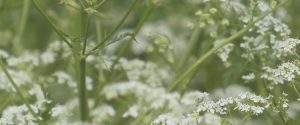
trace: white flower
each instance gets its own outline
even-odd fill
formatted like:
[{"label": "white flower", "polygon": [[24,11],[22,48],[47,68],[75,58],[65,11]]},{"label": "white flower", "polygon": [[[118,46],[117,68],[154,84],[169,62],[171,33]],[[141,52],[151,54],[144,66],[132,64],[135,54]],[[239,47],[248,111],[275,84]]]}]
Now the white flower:
[{"label": "white flower", "polygon": [[195,91],[193,92],[189,92],[187,93],[182,97],[180,101],[182,101],[180,102],[186,105],[194,105],[206,99],[207,97],[208,99],[208,95],[206,92],[202,93],[202,92]]},{"label": "white flower", "polygon": [[77,90],[77,85],[75,80],[73,80],[71,76],[65,72],[63,71],[58,71],[54,73],[53,72],[53,76],[57,78],[58,85],[59,84],[65,84],[74,89],[75,93]]},{"label": "white flower", "polygon": [[297,52],[294,51],[296,51],[296,47],[299,43],[300,45],[300,40],[291,38],[288,38],[288,39],[281,41],[276,41],[273,46],[274,51],[275,49],[275,54],[279,59],[282,56],[293,55]]},{"label": "white flower", "polygon": [[[224,46],[220,49],[217,51],[218,56],[220,57],[223,62],[227,62],[227,61],[229,57],[230,52],[233,50],[234,46],[234,44],[230,43]],[[218,47],[225,41],[221,40],[218,40],[214,42],[214,47]]]},{"label": "white flower", "polygon": [[55,61],[56,55],[56,54],[50,51],[45,51],[47,52],[42,53],[40,57],[42,61],[42,62],[47,64],[48,63],[53,63]]},{"label": "white flower", "polygon": [[262,1],[258,1],[258,5],[257,5],[259,9],[263,12],[268,11],[270,8],[267,4]]},{"label": "white flower", "polygon": [[135,118],[138,116],[139,112],[139,107],[136,105],[134,105],[130,107],[128,111],[126,111],[123,115],[124,118],[129,117],[129,116]]},{"label": "white flower", "polygon": [[254,73],[250,73],[246,75],[244,75],[243,74],[242,79],[249,81],[255,79],[255,74]]},{"label": "white flower", "polygon": [[93,111],[92,109],[90,114],[93,118],[93,123],[96,124],[104,124],[105,121],[107,121],[111,120],[112,117],[116,115],[116,113],[115,109],[111,106],[106,104],[101,104],[103,105],[96,107]]},{"label": "white flower", "polygon": [[171,114],[163,114],[159,116],[158,115],[158,119],[157,117],[153,122],[152,120],[151,125],[178,125],[179,121],[176,117]]},{"label": "white flower", "polygon": [[287,82],[293,81],[296,76],[300,74],[300,69],[294,64],[290,62],[286,62],[277,67],[279,68],[274,69],[270,67],[265,67],[261,68],[266,72],[262,74],[261,77],[267,80],[271,81],[275,84],[282,84],[286,81],[289,81]]},{"label": "white flower", "polygon": [[38,66],[40,64],[38,56],[37,57],[36,53],[32,53],[26,52],[24,54],[18,57],[12,57],[7,59],[7,62],[9,66],[15,66],[21,64],[28,63],[34,66]]},{"label": "white flower", "polygon": [[34,125],[38,125],[38,123],[36,123],[36,119],[30,113],[25,105],[20,105],[22,106],[10,106],[4,109],[2,112],[0,120],[0,124],[3,125]]},{"label": "white flower", "polygon": [[1,49],[0,50],[0,58],[4,57],[2,58],[8,58],[9,56],[9,54],[5,51]]}]

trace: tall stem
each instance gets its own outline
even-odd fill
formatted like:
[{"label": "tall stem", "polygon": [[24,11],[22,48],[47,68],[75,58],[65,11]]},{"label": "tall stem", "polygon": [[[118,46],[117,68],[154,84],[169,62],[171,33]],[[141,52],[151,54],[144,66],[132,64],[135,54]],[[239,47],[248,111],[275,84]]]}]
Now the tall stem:
[{"label": "tall stem", "polygon": [[79,94],[78,92],[79,96],[80,110],[80,115],[81,121],[86,121],[88,120],[89,112],[87,96],[86,87],[86,82],[85,78],[86,74],[86,61],[85,57],[81,57],[83,58],[80,58],[79,67]]},{"label": "tall stem", "polygon": [[79,54],[79,58],[77,58],[79,62],[78,68],[79,80],[78,78],[79,85],[78,83],[79,95],[79,101],[80,115],[81,121],[87,121],[89,116],[89,111],[87,94],[86,87],[86,79],[85,81],[86,75],[86,59],[85,52],[87,44],[87,38],[89,23],[89,15],[85,12],[84,7],[84,5],[82,5],[81,8],[81,17],[80,36],[80,43],[83,43],[79,45],[80,47],[80,52],[77,51],[77,54]]}]

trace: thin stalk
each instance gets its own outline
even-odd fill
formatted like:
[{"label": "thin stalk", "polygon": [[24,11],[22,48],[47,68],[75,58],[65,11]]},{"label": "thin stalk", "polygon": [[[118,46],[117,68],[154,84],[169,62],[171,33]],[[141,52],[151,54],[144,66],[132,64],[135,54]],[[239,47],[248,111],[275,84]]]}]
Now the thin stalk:
[{"label": "thin stalk", "polygon": [[299,99],[300,95],[300,94],[297,88],[294,83],[291,83],[292,87],[298,96]]},{"label": "thin stalk", "polygon": [[[80,37],[80,42],[83,43],[82,47],[81,52],[79,55],[79,68],[78,72],[79,76],[79,82],[78,86],[79,92],[79,97],[78,95],[79,101],[80,115],[81,121],[87,121],[89,116],[88,97],[87,98],[86,83],[86,79],[85,81],[86,75],[86,59],[85,52],[87,44],[87,38],[89,23],[89,19],[90,19],[89,15],[85,12],[84,7],[82,4],[81,9],[81,18]],[[76,55],[76,52],[75,53]]]},{"label": "thin stalk", "polygon": [[133,33],[133,35],[130,39],[129,42],[125,43],[124,47],[123,45],[122,47],[119,51],[117,57],[117,58],[113,63],[111,67],[111,69],[114,69],[115,65],[119,62],[120,58],[124,55],[126,51],[130,46],[132,42],[135,38],[135,37],[138,33],[142,27],[144,23],[150,15],[153,9],[153,5],[151,4],[150,4],[143,13],[143,15],[141,19],[139,21]]},{"label": "thin stalk", "polygon": [[[275,97],[277,97],[272,89],[272,91],[270,91],[267,87],[265,80],[263,83],[265,90],[268,90],[266,91],[272,95],[273,95],[275,96],[273,97],[272,99],[271,97],[272,104],[276,107],[278,107],[277,103],[277,99],[276,101],[275,99],[274,97]],[[287,120],[284,116],[284,114],[281,109],[280,109],[278,113],[279,116],[283,124],[288,125],[288,118]]]},{"label": "thin stalk", "polygon": [[10,74],[7,69],[5,65],[2,61],[1,59],[0,61],[0,65],[5,74],[13,87],[20,98],[21,98],[25,105],[28,109],[28,110],[33,116],[36,120],[39,120],[39,117],[37,115],[31,107],[28,100],[26,99],[21,90],[15,82]]},{"label": "thin stalk", "polygon": [[93,7],[96,9],[97,9],[103,5],[106,1],[107,0],[103,0],[98,4]]},{"label": "thin stalk", "polygon": [[19,47],[19,43],[22,36],[23,36],[24,30],[26,26],[26,21],[27,23],[30,7],[31,3],[30,0],[24,0],[23,2],[22,15],[20,21],[19,26],[17,30],[17,34],[13,42],[14,46],[16,46],[17,47],[16,50],[21,50],[18,47]]},{"label": "thin stalk", "polygon": [[196,30],[195,28],[190,39],[188,43],[188,45],[184,52],[182,56],[182,58],[179,63],[178,67],[179,71],[181,70],[183,66],[188,60],[188,58],[193,49],[191,48],[194,48],[196,43],[197,43],[199,36],[199,35],[201,31],[202,30],[198,27],[196,27]]},{"label": "thin stalk", "polygon": [[114,77],[116,72],[114,72],[114,68],[118,63],[120,59],[125,53],[126,51],[130,46],[132,42],[135,38],[136,35],[140,30],[146,20],[150,15],[153,9],[153,5],[151,5],[144,10],[142,18],[140,19],[134,31],[133,35],[127,43],[125,43],[125,45],[121,47],[121,48],[118,52],[118,54],[116,60],[114,60],[112,66],[109,68],[112,70],[112,74],[109,79],[110,82]]},{"label": "thin stalk", "polygon": [[83,36],[83,43],[82,54],[85,55],[87,43],[87,39],[88,35],[87,37],[89,24],[90,16],[86,14],[84,13],[86,12],[82,12],[82,27],[83,31],[82,36],[83,34],[82,38]]},{"label": "thin stalk", "polygon": [[170,90],[176,89],[175,88],[179,83],[180,82],[189,76],[193,71],[197,70],[200,64],[209,57],[213,54],[218,50],[229,43],[230,43],[234,40],[238,38],[247,32],[247,31],[252,27],[248,26],[247,27],[241,30],[232,36],[228,38],[225,40],[224,41],[220,46],[216,47],[215,47],[211,49],[196,61],[192,66],[188,68],[188,70],[183,73],[179,78],[168,87],[169,91]]},{"label": "thin stalk", "polygon": [[19,40],[23,33],[25,28],[28,17],[29,12],[31,3],[30,0],[24,0],[22,12],[22,14],[19,27],[17,34],[19,39],[17,40]]},{"label": "thin stalk", "polygon": [[101,31],[102,27],[101,22],[99,21],[94,22],[96,23],[96,39],[97,41],[101,41],[102,39],[102,29]]},{"label": "thin stalk", "polygon": [[123,24],[128,17],[129,15],[132,11],[135,6],[138,2],[140,0],[134,0],[134,1],[129,8],[121,20],[118,24],[112,31],[112,32],[109,33],[107,37],[106,37],[99,43],[93,48],[89,51],[88,51],[87,55],[88,55],[93,52],[100,48],[101,46],[105,44],[105,42],[109,40],[118,30]]},{"label": "thin stalk", "polygon": [[245,125],[247,121],[251,118],[251,114],[249,113],[250,114],[246,114],[242,119],[239,124],[240,125]]},{"label": "thin stalk", "polygon": [[2,100],[0,107],[0,112],[4,110],[4,109],[10,101],[12,96],[11,93],[8,93],[7,96],[6,95],[4,100]]},{"label": "thin stalk", "polygon": [[[93,98],[95,98],[94,101],[95,99],[94,107],[92,108],[96,108],[103,98],[102,99],[99,95],[99,93],[106,82],[106,78],[104,77],[103,70],[102,66],[101,65],[98,71],[98,83],[95,88],[96,88],[95,90],[95,94],[93,95],[97,95]],[[102,26],[100,21],[97,21],[95,22],[96,26],[96,37],[97,41],[101,41],[102,39]],[[99,59],[101,63],[102,62],[104,63],[102,58],[100,55]],[[99,55],[103,54],[102,53],[101,49],[99,52]]]},{"label": "thin stalk", "polygon": [[61,29],[60,31],[57,27],[51,20],[46,13],[40,6],[36,0],[32,0],[32,3],[33,1],[35,7],[40,13],[47,21],[55,32],[57,33],[59,37],[61,37],[66,44],[71,48],[72,48],[72,45],[71,44],[67,39],[65,35],[66,34],[61,31]]},{"label": "thin stalk", "polygon": [[[204,61],[209,57],[212,55],[221,48],[228,44],[233,42],[235,40],[243,35],[248,32],[248,30],[252,28],[256,22],[260,21],[261,20],[268,15],[284,4],[290,0],[286,0],[278,5],[278,6],[267,12],[262,15],[255,20],[251,22],[250,22],[248,26],[242,29],[233,35],[226,39],[224,41],[222,44],[216,47],[214,47],[207,52],[201,57],[190,67],[180,76],[168,87],[168,91],[169,89],[170,91],[176,88],[176,87],[180,82],[188,77],[193,71],[197,71],[197,70],[200,65]],[[187,82],[183,84],[188,84],[190,82]],[[185,86],[187,85],[183,85]]]}]

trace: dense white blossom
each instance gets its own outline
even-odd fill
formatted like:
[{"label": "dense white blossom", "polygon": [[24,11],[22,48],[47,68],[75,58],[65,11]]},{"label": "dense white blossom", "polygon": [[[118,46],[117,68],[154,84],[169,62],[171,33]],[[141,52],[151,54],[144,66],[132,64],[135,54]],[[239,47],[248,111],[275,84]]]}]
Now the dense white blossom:
[{"label": "dense white blossom", "polygon": [[268,31],[273,30],[277,32],[282,36],[288,36],[291,32],[287,25],[283,23],[279,20],[271,16],[266,16],[263,20],[259,21],[256,23],[255,24],[256,28],[257,26],[258,28],[257,32],[263,35]]},{"label": "dense white blossom", "polygon": [[299,43],[300,45],[300,40],[291,38],[288,38],[288,39],[280,41],[276,41],[273,46],[273,47],[275,51],[276,56],[278,57],[290,55],[294,55],[296,52],[295,53],[296,49],[296,47]]},{"label": "dense white blossom", "polygon": [[93,117],[93,123],[96,124],[103,124],[107,121],[111,121],[109,120],[114,117],[116,114],[116,113],[115,109],[111,106],[106,104],[102,104],[101,106],[97,107],[93,110],[92,110],[90,115]]},{"label": "dense white blossom", "polygon": [[57,78],[57,83],[60,84],[66,84],[70,87],[74,89],[76,92],[77,85],[75,81],[70,75],[63,71],[58,71],[54,73],[53,72],[53,76]]},{"label": "dense white blossom", "polygon": [[[8,69],[8,71],[14,79],[15,83],[19,86],[20,86],[32,83],[32,80],[28,73],[27,73],[23,71],[18,70]],[[2,70],[0,70],[0,89],[8,91],[10,90],[14,90],[10,83],[10,82]],[[7,89],[10,88],[12,89]]]},{"label": "dense white blossom", "polygon": [[282,84],[286,82],[290,82],[294,80],[297,75],[300,75],[300,69],[296,65],[291,62],[287,62],[280,65],[276,68],[272,68],[267,66],[261,68],[265,71],[264,72],[261,76],[262,78],[267,80],[272,81],[273,84]]},{"label": "dense white blossom", "polygon": [[35,122],[36,120],[30,113],[25,105],[21,105],[19,106],[10,106],[6,108],[5,109],[2,113],[1,115],[0,122],[1,125],[12,125],[16,124],[25,125],[39,125]]},{"label": "dense white blossom", "polygon": [[147,83],[151,86],[154,87],[160,86],[161,85],[168,81],[169,81],[170,77],[171,77],[169,73],[168,74],[168,69],[162,69],[160,68],[155,64],[151,62],[145,62],[140,60],[134,59],[136,60],[131,60],[121,59],[120,62],[121,63],[120,65],[126,72],[126,74],[129,80],[134,81],[139,81]]},{"label": "dense white blossom", "polygon": [[249,81],[255,79],[255,74],[254,73],[250,73],[246,75],[244,75],[243,74],[242,79]]},{"label": "dense white blossom", "polygon": [[[223,62],[227,62],[227,61],[229,57],[230,52],[234,49],[234,44],[230,43],[226,45],[220,49],[219,49],[217,53],[220,58]],[[214,42],[214,47],[218,47],[222,44],[223,44],[224,41],[222,40],[218,40]]]}]

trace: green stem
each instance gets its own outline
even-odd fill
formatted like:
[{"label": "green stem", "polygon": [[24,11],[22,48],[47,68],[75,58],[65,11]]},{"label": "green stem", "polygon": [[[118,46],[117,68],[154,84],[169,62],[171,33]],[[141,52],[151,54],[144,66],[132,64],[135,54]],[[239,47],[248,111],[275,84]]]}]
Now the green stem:
[{"label": "green stem", "polygon": [[30,0],[24,0],[23,4],[22,15],[20,20],[20,24],[18,28],[17,34],[13,42],[15,43],[13,43],[16,48],[16,51],[19,50],[21,49],[17,47],[20,47],[19,44],[21,38],[24,32],[24,30],[26,26],[26,21],[27,23],[30,8],[30,4],[31,4]]},{"label": "green stem", "polygon": [[99,21],[94,22],[96,23],[96,39],[97,41],[101,41],[102,39],[102,29],[101,31],[102,27],[101,22]]},{"label": "green stem", "polygon": [[[99,97],[102,95],[99,95],[100,92],[102,88],[105,84],[106,82],[106,78],[104,76],[103,69],[101,66],[98,71],[98,84],[96,84],[95,88],[95,92],[94,96],[95,94],[94,99],[95,101],[94,105],[95,104],[93,108],[96,108],[103,98]],[[97,41],[101,41],[102,39],[102,32],[101,28],[102,30],[101,22],[99,21],[94,22],[96,23],[96,37]],[[104,62],[103,61],[102,57],[99,57],[100,62]],[[99,55],[103,54],[102,53],[101,49],[99,52]]]},{"label": "green stem", "polygon": [[83,37],[82,35],[83,41],[83,43],[82,54],[85,55],[87,43],[87,39],[88,35],[87,37],[89,24],[90,17],[91,16],[87,15],[86,14],[83,10],[82,15],[82,29],[83,29],[82,33]]},{"label": "green stem", "polygon": [[[176,89],[175,88],[179,83],[180,82],[189,76],[193,71],[197,70],[200,64],[209,57],[213,54],[218,50],[229,43],[230,43],[234,40],[238,38],[247,32],[251,27],[252,26],[247,26],[247,27],[234,34],[234,35],[224,40],[224,42],[219,46],[215,47],[211,49],[196,61],[192,66],[188,68],[188,70],[186,71],[167,88],[170,90]],[[188,83],[187,81],[186,85]]]},{"label": "green stem", "polygon": [[24,31],[28,17],[29,12],[30,8],[30,4],[31,4],[30,0],[24,0],[23,8],[22,10],[22,14],[19,27],[17,34],[19,39],[21,37]]},{"label": "green stem", "polygon": [[91,53],[95,51],[103,45],[105,44],[105,42],[109,40],[118,30],[123,24],[128,17],[129,15],[132,11],[135,6],[138,2],[140,0],[134,0],[134,1],[131,5],[128,10],[123,17],[116,27],[112,30],[112,32],[99,43],[93,48],[89,51],[88,52],[87,54],[89,55]]},{"label": "green stem", "polygon": [[13,87],[16,91],[16,92],[23,101],[25,105],[28,109],[29,111],[33,116],[36,120],[39,120],[39,118],[32,108],[31,107],[28,100],[26,99],[21,90],[15,82],[10,74],[7,69],[5,65],[2,61],[1,59],[0,61],[0,65],[5,74]]},{"label": "green stem", "polygon": [[[276,7],[269,11],[263,14],[254,21],[250,22],[248,26],[242,29],[233,35],[226,39],[224,41],[222,44],[216,47],[214,47],[207,52],[201,57],[190,67],[180,76],[168,87],[168,90],[174,90],[180,82],[188,77],[193,71],[197,71],[198,68],[201,63],[202,65],[202,62],[212,55],[217,51],[226,45],[232,42],[246,33],[247,33],[247,31],[253,27],[255,23],[261,20],[268,15],[274,11],[279,7],[286,3],[286,2],[290,0],[287,0],[281,3]],[[190,82],[187,82],[183,84],[188,84]],[[185,86],[187,85],[183,85]]]},{"label": "green stem", "polygon": [[[265,81],[263,81],[263,84],[266,91],[273,96],[274,96],[272,99],[271,97],[272,105],[273,103],[274,107],[278,107],[277,102],[278,102],[274,97],[277,97],[277,95],[275,95],[275,91],[273,89],[272,91],[268,89]],[[284,113],[280,108],[278,114],[283,124],[287,125],[288,123],[288,119],[285,118]]]},{"label": "green stem", "polygon": [[103,5],[106,1],[107,0],[103,0],[98,4],[93,7],[96,9],[97,9]]},{"label": "green stem", "polygon": [[199,35],[201,31],[202,30],[198,27],[196,27],[196,30],[195,28],[190,39],[188,43],[188,45],[182,56],[182,58],[179,63],[178,68],[180,72],[183,66],[188,60],[189,55],[192,55],[189,53],[191,53],[193,49],[192,48],[196,47],[195,45],[197,42]]},{"label": "green stem", "polygon": [[250,114],[246,114],[242,119],[239,124],[240,125],[245,125],[247,121],[251,118],[251,114],[249,113]]},{"label": "green stem", "polygon": [[87,94],[86,87],[86,79],[85,81],[86,75],[86,59],[85,52],[87,44],[88,31],[90,16],[85,12],[84,7],[85,6],[81,6],[81,19],[80,42],[83,43],[82,47],[81,52],[79,55],[79,88],[78,86],[79,92],[79,96],[80,111],[80,115],[81,121],[87,121],[89,116],[89,111]]},{"label": "green stem", "polygon": [[64,34],[61,30],[60,31],[57,27],[51,20],[47,15],[46,13],[40,6],[36,0],[32,0],[32,1],[34,4],[35,8],[37,8],[37,9],[40,13],[47,21],[55,32],[57,33],[59,37],[61,37],[66,44],[71,48],[72,48],[72,46],[70,42],[69,42],[65,36],[65,32]]},{"label": "green stem", "polygon": [[125,43],[125,45],[121,47],[121,48],[118,53],[116,60],[114,60],[112,66],[109,68],[112,70],[112,74],[109,79],[110,82],[113,78],[114,80],[115,75],[114,68],[118,63],[120,59],[125,53],[126,51],[130,46],[132,42],[135,38],[136,34],[139,32],[147,18],[149,17],[153,9],[153,5],[151,5],[144,10],[142,18],[140,19],[134,31],[133,35],[130,39],[129,42]]},{"label": "green stem", "polygon": [[0,106],[0,112],[4,110],[4,109],[10,101],[12,96],[11,93],[8,93],[5,97],[4,101],[3,99]]},{"label": "green stem", "polygon": [[300,95],[300,94],[296,86],[295,87],[295,83],[291,83],[292,87],[298,96],[299,99]]},{"label": "green stem", "polygon": [[79,71],[79,94],[78,92],[79,96],[79,100],[80,108],[79,106],[80,111],[80,115],[81,121],[86,121],[88,120],[89,112],[87,96],[86,87],[86,82],[85,78],[86,74],[86,61],[85,57],[82,57],[80,60],[79,66],[80,64]]},{"label": "green stem", "polygon": [[124,47],[123,45],[122,47],[119,51],[117,57],[117,58],[113,63],[111,67],[111,69],[114,69],[115,65],[119,62],[120,58],[124,55],[126,51],[130,46],[132,42],[135,38],[135,37],[138,33],[142,27],[147,18],[149,17],[153,9],[153,5],[151,4],[150,3],[149,7],[146,8],[143,13],[142,17],[139,21],[134,31],[133,35],[130,39],[129,42],[125,43]]}]

